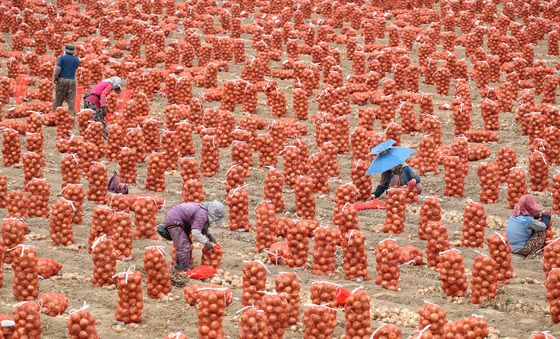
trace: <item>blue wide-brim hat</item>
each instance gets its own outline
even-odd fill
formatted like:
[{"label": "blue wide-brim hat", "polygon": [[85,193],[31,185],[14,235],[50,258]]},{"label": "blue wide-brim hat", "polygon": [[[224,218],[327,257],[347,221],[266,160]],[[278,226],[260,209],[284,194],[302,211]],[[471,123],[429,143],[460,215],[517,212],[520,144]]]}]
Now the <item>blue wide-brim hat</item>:
[{"label": "blue wide-brim hat", "polygon": [[392,147],[395,142],[396,141],[392,139],[388,139],[387,141],[382,142],[373,148],[370,153],[371,154],[373,155],[380,154],[385,151]]},{"label": "blue wide-brim hat", "polygon": [[367,172],[367,175],[382,173],[404,163],[415,151],[411,149],[406,147],[389,147],[377,155],[375,159],[372,162]]}]

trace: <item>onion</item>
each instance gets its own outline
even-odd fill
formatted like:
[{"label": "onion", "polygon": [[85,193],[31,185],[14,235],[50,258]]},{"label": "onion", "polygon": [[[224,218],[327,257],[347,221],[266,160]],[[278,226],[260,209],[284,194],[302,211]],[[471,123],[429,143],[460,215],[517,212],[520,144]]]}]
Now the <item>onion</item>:
[{"label": "onion", "polygon": [[277,293],[281,293],[285,294],[289,306],[288,317],[288,324],[295,324],[299,321],[300,313],[300,292],[301,286],[297,274],[294,272],[282,272],[275,278],[275,289]]},{"label": "onion", "polygon": [[41,308],[41,312],[50,316],[53,317],[63,314],[66,310],[68,306],[68,298],[62,293],[49,292],[41,295],[39,299],[39,304]]},{"label": "onion", "polygon": [[249,306],[243,309],[240,322],[240,328],[239,339],[257,339],[261,338],[263,334],[268,332],[268,325],[266,317],[264,311],[253,306]]},{"label": "onion", "polygon": [[132,240],[133,236],[132,231],[132,223],[130,214],[126,212],[114,212],[113,215],[112,220],[114,224],[114,233],[112,233],[112,238],[114,242],[114,251],[116,259],[119,260],[123,259],[130,258],[132,254]]},{"label": "onion", "polygon": [[304,338],[311,339],[317,339],[327,337],[332,337],[337,323],[336,320],[337,313],[335,309],[330,308],[323,305],[307,305],[303,313],[304,333]]},{"label": "onion", "polygon": [[88,192],[87,194],[88,200],[93,201],[99,204],[103,204],[107,202],[108,188],[107,168],[103,165],[99,163],[92,163],[89,170],[88,181]]},{"label": "onion", "polygon": [[466,318],[453,321],[447,322],[444,327],[444,337],[449,338],[464,337],[469,335],[473,335],[479,338],[483,338],[488,336],[488,323],[486,319],[481,316],[473,315]]},{"label": "onion", "polygon": [[154,226],[157,224],[156,219],[158,211],[158,205],[152,197],[141,197],[143,196],[137,198],[135,202],[132,204],[131,209],[134,213],[135,235],[135,239],[157,239],[156,232]]},{"label": "onion", "polygon": [[295,224],[286,230],[286,237],[289,250],[289,255],[286,261],[288,267],[294,268],[295,267],[305,268],[307,265],[309,246],[309,227],[308,225],[310,221],[306,220],[295,222]]},{"label": "onion", "polygon": [[53,245],[66,246],[74,243],[74,240],[72,224],[75,208],[72,202],[63,198],[56,200],[53,205],[51,218],[50,221],[50,237]]},{"label": "onion", "polygon": [[115,228],[113,220],[113,211],[109,208],[105,206],[95,206],[92,213],[90,233],[88,239],[88,251],[92,252],[91,251],[91,247],[95,240],[97,238],[103,234],[110,236],[115,232],[114,228]]},{"label": "onion", "polygon": [[19,138],[19,134],[15,129],[7,129],[3,130],[3,149],[2,147],[3,163],[4,167],[9,167],[19,163],[21,156],[21,150]]},{"label": "onion", "polygon": [[29,193],[28,202],[28,217],[34,217],[49,218],[49,211],[50,185],[48,181],[44,178],[34,178],[25,185],[25,191]]},{"label": "onion", "polygon": [[494,259],[498,266],[498,270],[495,274],[497,278],[497,282],[505,285],[509,284],[509,280],[513,277],[512,260],[511,246],[509,241],[505,233],[501,234],[496,232],[496,233],[492,235],[487,238],[488,249],[493,260]]},{"label": "onion", "polygon": [[[512,209],[518,202],[521,196],[527,194],[526,174],[524,169],[520,167],[512,167],[509,171],[507,178],[508,189],[507,192],[507,197],[509,208]],[[554,207],[555,196],[554,189],[554,175],[553,178],[553,185],[552,189],[553,203]],[[557,177],[560,178],[560,176]]]},{"label": "onion", "polygon": [[230,218],[229,230],[236,230],[243,229],[248,232],[252,230],[252,227],[249,221],[248,210],[248,206],[249,200],[247,191],[242,187],[237,187],[230,191],[227,197],[226,202],[228,206],[230,213]]},{"label": "onion", "polygon": [[314,245],[312,254],[313,256],[313,275],[333,274],[335,271],[335,255],[337,244],[340,239],[340,232],[335,229],[331,229],[324,227],[319,227],[314,235]]},{"label": "onion", "polygon": [[268,325],[268,330],[267,337],[273,339],[280,339],[284,337],[284,333],[289,323],[289,305],[284,295],[285,294],[276,294],[265,292],[262,298],[260,306],[264,311],[265,313]]},{"label": "onion", "polygon": [[500,183],[498,166],[494,163],[483,163],[478,166],[477,171],[479,178],[481,188],[480,197],[480,202],[487,204],[495,203],[499,197],[499,183]]},{"label": "onion", "polygon": [[436,197],[430,196],[425,198],[420,208],[420,218],[418,230],[418,235],[419,239],[423,240],[427,240],[427,237],[425,233],[428,222],[433,221],[440,221],[441,219],[442,208],[439,199]]},{"label": "onion", "polygon": [[467,288],[467,282],[463,260],[463,257],[458,250],[451,250],[440,252],[437,262],[437,271],[440,275],[442,289],[447,296],[456,297],[461,297],[465,296]]},{"label": "onion", "polygon": [[8,192],[6,199],[6,211],[7,209],[6,217],[23,218],[23,219],[27,218],[28,214],[29,200],[25,195],[23,191],[17,190]]},{"label": "onion", "polygon": [[272,167],[266,175],[264,181],[264,199],[270,201],[274,207],[276,213],[284,211],[283,187],[284,183],[284,177],[282,173]]},{"label": "onion", "polygon": [[299,176],[296,180],[294,188],[295,196],[295,204],[296,214],[301,218],[310,219],[314,219],[316,210],[316,204],[312,188],[313,183],[310,177],[306,176]]},{"label": "onion", "polygon": [[83,306],[80,310],[70,311],[70,315],[66,321],[68,330],[70,335],[70,339],[81,339],[85,337],[92,339],[98,339],[99,337],[97,333],[96,326],[96,320],[88,309],[88,305]]}]

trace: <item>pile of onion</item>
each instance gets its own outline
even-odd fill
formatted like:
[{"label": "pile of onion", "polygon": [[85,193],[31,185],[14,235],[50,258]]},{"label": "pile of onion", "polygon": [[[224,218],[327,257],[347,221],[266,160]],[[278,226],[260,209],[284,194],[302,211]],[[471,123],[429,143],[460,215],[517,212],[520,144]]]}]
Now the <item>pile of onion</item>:
[{"label": "pile of onion", "polygon": [[115,308],[115,320],[126,323],[140,323],[142,319],[143,304],[142,283],[142,274],[139,272],[128,271],[118,273],[114,276],[117,278],[117,285],[118,297],[117,304]]},{"label": "pile of onion", "polygon": [[163,246],[150,246],[145,248],[143,257],[144,269],[146,273],[146,291],[149,297],[156,299],[163,297],[171,292],[171,282],[169,270],[165,257]]},{"label": "pile of onion", "polygon": [[400,277],[400,247],[396,242],[390,239],[385,239],[378,243],[376,250],[376,268],[377,276],[375,280],[376,285],[395,291],[397,291]]}]

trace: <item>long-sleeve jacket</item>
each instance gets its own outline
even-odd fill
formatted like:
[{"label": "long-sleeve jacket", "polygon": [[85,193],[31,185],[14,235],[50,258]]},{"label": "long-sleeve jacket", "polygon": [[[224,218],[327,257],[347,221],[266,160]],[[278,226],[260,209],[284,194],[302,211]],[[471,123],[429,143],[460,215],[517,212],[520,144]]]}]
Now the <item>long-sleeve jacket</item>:
[{"label": "long-sleeve jacket", "polygon": [[107,101],[106,99],[112,89],[112,86],[110,82],[100,81],[102,82],[97,83],[89,93],[90,94],[84,101],[94,104],[97,107],[107,107]]},{"label": "long-sleeve jacket", "polygon": [[506,234],[513,250],[524,247],[531,236],[536,232],[544,232],[550,223],[550,215],[546,213],[543,213],[540,221],[531,216],[522,215],[516,216],[511,216],[506,227]]},{"label": "long-sleeve jacket", "polygon": [[[376,198],[382,195],[386,191],[390,188],[390,184],[392,176],[394,175],[391,170],[389,170],[382,173],[381,180],[379,184],[373,193]],[[395,173],[400,177],[401,186],[406,184],[413,179],[415,179],[416,183],[420,183],[420,177],[414,173],[411,167],[407,166],[403,166],[399,173]]]},{"label": "long-sleeve jacket", "polygon": [[166,216],[165,221],[166,227],[183,227],[186,234],[191,234],[197,242],[204,244],[213,238],[209,230],[210,226],[207,207],[204,203],[198,203],[190,202],[176,205],[170,208]]}]

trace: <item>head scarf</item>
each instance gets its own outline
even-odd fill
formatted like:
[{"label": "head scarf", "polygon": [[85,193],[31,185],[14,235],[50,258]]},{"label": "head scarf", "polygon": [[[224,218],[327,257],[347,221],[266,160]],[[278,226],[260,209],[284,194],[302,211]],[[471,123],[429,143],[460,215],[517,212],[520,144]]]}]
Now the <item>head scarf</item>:
[{"label": "head scarf", "polygon": [[513,215],[516,216],[522,215],[529,216],[533,216],[538,214],[543,211],[544,211],[544,207],[537,202],[531,195],[527,194],[520,197],[519,202],[514,206]]},{"label": "head scarf", "polygon": [[122,81],[120,77],[116,76],[115,76],[113,77],[112,77],[102,80],[102,82],[107,82],[111,83],[112,89],[114,89],[121,88],[122,84]]},{"label": "head scarf", "polygon": [[208,219],[210,224],[215,223],[218,227],[222,227],[222,220],[224,217],[226,212],[226,208],[221,202],[215,201],[211,201],[213,202],[206,203],[202,203],[203,208],[207,209],[208,213]]}]

